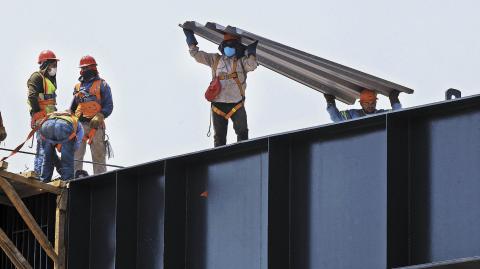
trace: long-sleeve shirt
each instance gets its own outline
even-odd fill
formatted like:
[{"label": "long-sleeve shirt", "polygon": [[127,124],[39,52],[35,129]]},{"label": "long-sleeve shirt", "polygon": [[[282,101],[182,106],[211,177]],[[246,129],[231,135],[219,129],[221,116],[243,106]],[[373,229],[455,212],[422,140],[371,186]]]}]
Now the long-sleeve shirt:
[{"label": "long-sleeve shirt", "polygon": [[[211,67],[212,71],[212,76],[217,76],[230,74],[233,70],[234,57],[228,57],[215,53],[207,53],[201,50],[196,46],[189,50],[191,56],[198,62]],[[231,103],[237,103],[241,101],[243,97],[239,88],[235,80],[233,79],[228,79],[224,80],[221,80],[221,90],[218,96],[212,102]],[[247,73],[256,70],[258,64],[255,56],[244,56],[238,60],[236,70],[243,92],[245,92],[247,85],[246,83]],[[220,57],[215,74],[213,74],[214,65],[216,57]]]},{"label": "long-sleeve shirt", "polygon": [[[102,81],[100,84],[100,94],[101,98],[100,102],[102,107],[101,112],[105,117],[106,118],[110,116],[113,110],[113,99],[110,87],[106,81],[102,79]],[[83,88],[87,90],[88,91],[94,81],[100,79],[98,76],[88,81],[81,81],[81,88]],[[76,110],[79,104],[79,99],[75,94],[75,88],[74,90],[74,97],[71,104],[70,109],[73,113]],[[82,120],[84,120],[83,117]]]},{"label": "long-sleeve shirt", "polygon": [[28,98],[28,102],[30,106],[30,111],[31,115],[40,111],[41,110],[39,104],[38,100],[39,94],[44,92],[44,87],[42,75],[46,77],[52,82],[55,87],[57,87],[56,82],[56,78],[54,77],[50,77],[46,71],[46,68],[45,70],[41,70],[33,73],[30,77],[27,82],[28,92],[27,96]]},{"label": "long-sleeve shirt", "polygon": [[[384,109],[376,110],[374,112],[370,113],[369,114],[365,113],[363,109],[352,109],[343,111],[339,111],[335,104],[336,103],[328,103],[327,106],[327,110],[329,114],[332,121],[335,122],[340,122],[346,120],[358,118],[369,115],[374,114],[381,113],[389,111]],[[398,110],[402,108],[402,107],[401,103],[397,102],[399,103],[393,103],[392,106],[392,110]]]}]

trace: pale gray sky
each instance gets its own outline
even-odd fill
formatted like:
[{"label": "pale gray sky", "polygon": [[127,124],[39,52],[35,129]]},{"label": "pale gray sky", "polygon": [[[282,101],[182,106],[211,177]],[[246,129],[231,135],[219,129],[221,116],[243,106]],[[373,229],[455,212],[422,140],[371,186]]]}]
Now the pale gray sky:
[{"label": "pale gray sky", "polygon": [[[26,82],[30,74],[39,68],[36,61],[39,52],[45,49],[52,49],[61,60],[58,67],[58,109],[67,109],[78,74],[78,60],[85,54],[91,54],[97,59],[100,74],[112,87],[115,107],[112,116],[106,122],[116,157],[108,162],[126,166],[212,147],[213,141],[206,134],[209,122],[209,105],[202,95],[210,80],[210,70],[205,66],[198,64],[189,56],[183,33],[177,24],[189,20],[201,22],[213,21],[225,25],[233,25],[316,55],[363,71],[415,89],[414,95],[399,95],[404,107],[414,106],[443,100],[445,90],[450,87],[460,88],[465,96],[479,93],[480,47],[480,22],[478,1],[317,1],[163,1],[90,1],[32,1],[9,1],[3,0],[0,12],[2,62],[0,72],[4,76],[0,81],[1,94],[0,106],[9,135],[4,146],[12,148],[22,141],[30,129],[26,100]],[[281,76],[263,67],[259,68],[249,76],[247,94],[247,110],[251,138],[307,127],[329,123],[325,101],[320,93]],[[16,156],[9,159],[11,170],[16,172],[33,167],[31,157]],[[198,37],[200,49],[215,52],[217,46]],[[387,98],[381,97],[378,107],[389,107]],[[233,142],[235,137],[230,124],[228,141]],[[340,108],[347,107],[339,103]]]}]

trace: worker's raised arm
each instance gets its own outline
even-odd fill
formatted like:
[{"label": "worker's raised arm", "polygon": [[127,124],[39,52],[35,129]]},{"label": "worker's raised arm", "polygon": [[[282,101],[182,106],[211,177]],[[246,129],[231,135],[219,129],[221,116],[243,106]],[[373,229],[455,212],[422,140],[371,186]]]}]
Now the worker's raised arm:
[{"label": "worker's raised arm", "polygon": [[241,59],[245,70],[245,72],[250,72],[255,70],[258,66],[258,64],[256,56],[256,49],[258,42],[259,41],[256,41],[251,44],[247,46],[246,50],[247,52],[247,56],[246,56]]},{"label": "worker's raised arm", "polygon": [[329,113],[330,117],[333,122],[340,122],[344,120],[341,113],[336,106],[335,101],[335,96],[328,94],[324,94],[325,99],[327,103],[327,112]]},{"label": "worker's raised arm", "polygon": [[188,44],[189,48],[190,55],[198,62],[206,65],[210,67],[212,67],[213,64],[218,54],[214,53],[207,53],[203,51],[202,51],[197,47],[198,43],[196,39],[193,31],[188,29],[183,29],[184,33],[186,37],[186,43]]},{"label": "worker's raised arm", "polygon": [[402,106],[399,100],[399,95],[401,93],[397,90],[392,90],[389,95],[389,99],[391,104],[392,110],[397,110],[402,109]]}]

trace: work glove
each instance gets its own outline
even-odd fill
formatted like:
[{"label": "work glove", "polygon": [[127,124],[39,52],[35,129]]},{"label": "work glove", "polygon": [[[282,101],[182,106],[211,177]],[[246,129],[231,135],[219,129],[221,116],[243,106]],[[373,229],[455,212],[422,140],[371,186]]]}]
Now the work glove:
[{"label": "work glove", "polygon": [[4,126],[0,126],[0,142],[5,140],[7,136],[7,134]]},{"label": "work glove", "polygon": [[251,55],[256,56],[256,49],[258,44],[258,40],[254,42],[247,46],[248,47],[246,49],[249,57]]},{"label": "work glove", "polygon": [[330,94],[326,94],[325,92],[324,96],[327,103],[327,104],[331,105],[335,105],[335,96]]},{"label": "work glove", "polygon": [[91,120],[89,126],[93,129],[98,129],[102,124],[103,126],[104,118],[105,118],[103,114],[101,113],[97,113]]},{"label": "work glove", "polygon": [[392,90],[389,95],[389,99],[391,104],[392,105],[396,103],[400,103],[399,98],[398,99],[400,92],[397,90]]},{"label": "work glove", "polygon": [[194,45],[196,46],[198,43],[196,39],[193,31],[189,29],[185,29],[185,27],[183,30],[186,37],[186,42],[189,46]]}]

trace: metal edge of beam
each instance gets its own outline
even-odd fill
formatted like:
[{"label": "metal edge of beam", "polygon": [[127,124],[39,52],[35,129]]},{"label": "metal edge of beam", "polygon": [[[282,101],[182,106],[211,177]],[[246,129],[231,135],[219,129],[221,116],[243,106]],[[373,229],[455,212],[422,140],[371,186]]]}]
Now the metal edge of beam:
[{"label": "metal edge of beam", "polygon": [[459,268],[457,269],[463,268],[459,266],[464,266],[468,265],[469,266],[476,265],[480,267],[480,256],[476,256],[474,257],[463,258],[457,259],[444,261],[429,263],[417,265],[402,267],[394,268],[397,269],[422,269],[447,268]]},{"label": "metal edge of beam", "polygon": [[[269,69],[315,90],[321,92],[333,93],[332,88],[339,88],[338,92],[343,94],[336,94],[338,100],[348,104],[353,104],[358,96],[359,95],[358,90],[351,88],[355,86],[344,81],[339,80],[328,75],[321,76],[318,71],[301,64],[293,65],[289,62],[292,60],[285,57],[280,57],[271,51],[263,50],[259,50],[257,53],[259,63]],[[188,22],[180,26],[194,31],[198,35],[218,45],[222,40],[222,33],[218,30],[210,29],[195,22]]]},{"label": "metal edge of beam", "polygon": [[386,91],[383,89],[395,89],[410,94],[414,92],[413,89],[404,86],[369,74],[319,57],[294,48],[282,44],[247,31],[237,27],[230,26],[224,27],[217,24],[217,28],[224,28],[228,32],[234,33],[238,35],[247,37],[254,40],[259,40],[264,43],[288,53],[290,53],[302,58],[305,60],[321,65],[325,68],[329,69],[338,74],[343,76],[347,76],[351,78],[355,77],[360,82],[367,84],[370,84],[381,91]]}]

